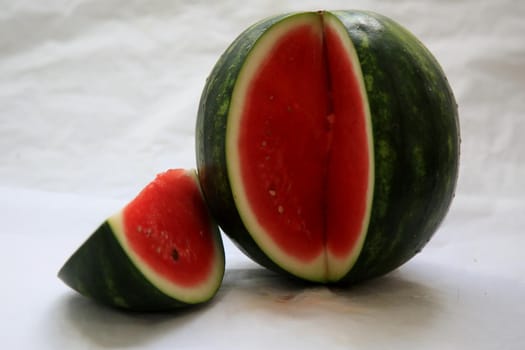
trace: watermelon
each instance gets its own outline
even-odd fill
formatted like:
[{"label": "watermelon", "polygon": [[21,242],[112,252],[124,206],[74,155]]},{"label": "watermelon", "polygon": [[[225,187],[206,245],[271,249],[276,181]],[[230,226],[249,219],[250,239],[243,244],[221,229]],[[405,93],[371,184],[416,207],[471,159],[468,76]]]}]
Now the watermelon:
[{"label": "watermelon", "polygon": [[212,298],[221,284],[224,272],[224,253],[218,226],[212,218],[204,201],[199,187],[195,170],[172,169],[160,174],[141,191],[139,195],[114,215],[107,219],[68,260],[59,272],[59,278],[76,291],[101,303],[118,308],[137,311],[162,311],[206,302]]},{"label": "watermelon", "polygon": [[313,282],[350,284],[385,274],[400,266],[421,250],[433,235],[444,218],[454,195],[458,172],[460,136],[456,101],[443,70],[430,52],[414,35],[392,20],[376,13],[361,11],[319,11],[278,15],[258,22],[242,33],[222,55],[209,76],[200,100],[196,129],[196,154],[199,180],[210,209],[223,231],[252,259],[265,267],[294,277]]}]

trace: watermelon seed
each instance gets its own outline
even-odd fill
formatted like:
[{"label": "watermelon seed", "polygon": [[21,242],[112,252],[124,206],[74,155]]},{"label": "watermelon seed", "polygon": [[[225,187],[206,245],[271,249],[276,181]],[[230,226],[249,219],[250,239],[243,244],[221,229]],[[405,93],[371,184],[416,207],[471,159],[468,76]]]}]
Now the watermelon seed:
[{"label": "watermelon seed", "polygon": [[276,191],[271,189],[268,191],[268,192],[270,196],[275,197],[276,195]]},{"label": "watermelon seed", "polygon": [[173,249],[171,255],[171,256],[174,261],[178,261],[179,257],[179,254],[177,250],[175,249]]},{"label": "watermelon seed", "polygon": [[281,214],[284,212],[284,209],[282,205],[279,205],[277,209],[280,215]]}]

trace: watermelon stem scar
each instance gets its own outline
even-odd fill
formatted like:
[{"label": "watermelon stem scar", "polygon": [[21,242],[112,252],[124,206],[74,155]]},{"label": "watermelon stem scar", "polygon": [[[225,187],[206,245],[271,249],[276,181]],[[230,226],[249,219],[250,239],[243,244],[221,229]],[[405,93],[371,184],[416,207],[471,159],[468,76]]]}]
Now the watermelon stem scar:
[{"label": "watermelon stem scar", "polygon": [[[197,123],[197,158],[199,179],[209,206],[224,232],[256,261],[269,268],[308,280],[322,282],[352,281],[371,277],[392,269],[408,259],[408,250],[415,251],[426,242],[446,213],[455,188],[459,142],[456,104],[446,78],[435,60],[417,39],[393,21],[374,13],[355,11],[318,11],[275,16],[255,24],[239,36],[221,57],[211,73],[201,98]],[[382,262],[367,272],[374,260]],[[407,244],[409,235],[417,237]]]}]

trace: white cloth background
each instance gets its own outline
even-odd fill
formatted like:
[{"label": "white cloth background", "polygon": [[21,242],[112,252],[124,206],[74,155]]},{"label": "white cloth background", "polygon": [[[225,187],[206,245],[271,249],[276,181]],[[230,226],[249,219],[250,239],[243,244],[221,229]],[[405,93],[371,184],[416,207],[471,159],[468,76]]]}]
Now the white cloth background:
[{"label": "white cloth background", "polygon": [[[3,278],[0,305],[4,315],[0,325],[0,344],[3,348],[52,349],[68,346],[75,348],[223,348],[290,347],[362,349],[411,348],[462,349],[525,348],[523,296],[525,292],[524,224],[525,168],[525,2],[508,0],[384,1],[238,1],[232,0],[202,1],[46,0],[12,1],[0,0],[0,220],[0,273]],[[223,50],[245,27],[266,16],[282,12],[320,9],[370,9],[397,20],[420,38],[434,54],[446,72],[458,102],[462,135],[462,154],[457,196],[448,218],[426,249],[409,263],[391,275],[344,292],[322,287],[301,289],[250,263],[227,240],[228,277],[216,301],[206,308],[177,315],[126,315],[99,307],[75,295],[54,276],[63,262],[102,220],[134,196],[157,173],[172,167],[194,167],[194,126],[199,98],[207,75]]]}]

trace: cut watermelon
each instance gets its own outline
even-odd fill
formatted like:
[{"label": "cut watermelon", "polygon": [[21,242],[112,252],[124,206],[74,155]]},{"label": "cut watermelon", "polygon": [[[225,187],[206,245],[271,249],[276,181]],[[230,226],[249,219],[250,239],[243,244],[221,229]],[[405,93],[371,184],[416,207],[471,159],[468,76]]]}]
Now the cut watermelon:
[{"label": "cut watermelon", "polygon": [[459,151],[459,132],[456,103],[445,76],[434,58],[418,40],[392,20],[369,12],[345,11],[339,12],[311,12],[277,16],[257,23],[239,36],[223,55],[212,72],[202,95],[197,123],[197,160],[201,184],[210,208],[225,232],[254,260],[269,268],[311,281],[328,282],[353,282],[386,273],[409,259],[428,241],[445,215],[453,196],[457,174]]},{"label": "cut watermelon", "polygon": [[119,212],[106,220],[84,244],[72,256],[59,271],[59,276],[65,283],[82,294],[109,305],[126,309],[150,311],[167,309],[209,301],[219,288],[224,272],[224,253],[218,227],[210,216],[199,188],[195,172],[178,169],[167,171],[157,176],[138,196]]}]

